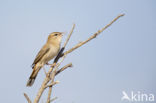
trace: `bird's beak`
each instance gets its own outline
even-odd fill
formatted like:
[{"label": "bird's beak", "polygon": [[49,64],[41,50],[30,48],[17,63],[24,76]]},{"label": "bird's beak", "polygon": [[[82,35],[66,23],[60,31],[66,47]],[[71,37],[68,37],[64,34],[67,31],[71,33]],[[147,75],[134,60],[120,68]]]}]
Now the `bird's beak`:
[{"label": "bird's beak", "polygon": [[61,32],[61,34],[62,36],[66,34],[66,32]]}]

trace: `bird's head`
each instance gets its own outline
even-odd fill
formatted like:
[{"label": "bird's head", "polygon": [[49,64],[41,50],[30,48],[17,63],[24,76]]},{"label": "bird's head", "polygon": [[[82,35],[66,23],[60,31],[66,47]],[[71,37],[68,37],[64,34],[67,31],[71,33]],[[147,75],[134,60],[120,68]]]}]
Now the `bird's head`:
[{"label": "bird's head", "polygon": [[57,44],[59,43],[59,45],[62,39],[63,33],[64,32],[54,32],[50,33],[50,35],[48,37],[47,43],[48,42],[49,42]]}]

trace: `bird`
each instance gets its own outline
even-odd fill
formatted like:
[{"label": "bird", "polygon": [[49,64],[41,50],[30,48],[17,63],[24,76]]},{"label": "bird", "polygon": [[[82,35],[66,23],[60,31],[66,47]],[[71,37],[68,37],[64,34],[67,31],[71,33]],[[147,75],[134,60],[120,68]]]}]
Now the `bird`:
[{"label": "bird", "polygon": [[29,87],[33,85],[38,73],[42,67],[46,64],[48,64],[48,62],[56,56],[59,52],[62,38],[63,34],[63,32],[53,32],[49,34],[47,41],[45,44],[38,53],[33,63],[32,64],[32,68],[33,70],[27,82],[26,86]]}]

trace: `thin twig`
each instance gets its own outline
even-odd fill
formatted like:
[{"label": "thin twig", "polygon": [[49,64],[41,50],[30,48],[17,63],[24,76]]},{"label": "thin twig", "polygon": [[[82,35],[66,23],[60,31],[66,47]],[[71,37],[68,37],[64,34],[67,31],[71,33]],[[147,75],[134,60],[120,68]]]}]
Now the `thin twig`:
[{"label": "thin twig", "polygon": [[32,103],[27,94],[25,92],[24,95],[26,99],[27,99],[28,103]]},{"label": "thin twig", "polygon": [[47,73],[45,68],[43,67],[44,72],[47,77]]},{"label": "thin twig", "polygon": [[72,67],[72,63],[70,63],[66,65],[57,71],[55,75],[56,75],[63,71],[69,67]]},{"label": "thin twig", "polygon": [[58,97],[56,97],[52,99],[51,98],[50,103],[56,100]]},{"label": "thin twig", "polygon": [[48,87],[50,87],[54,85],[59,83],[59,81],[56,81],[46,86],[45,89]]},{"label": "thin twig", "polygon": [[73,26],[69,34],[67,40],[66,38],[66,42],[65,42],[63,47],[65,48],[67,44],[68,43],[71,36],[75,27],[75,24],[73,24]]}]

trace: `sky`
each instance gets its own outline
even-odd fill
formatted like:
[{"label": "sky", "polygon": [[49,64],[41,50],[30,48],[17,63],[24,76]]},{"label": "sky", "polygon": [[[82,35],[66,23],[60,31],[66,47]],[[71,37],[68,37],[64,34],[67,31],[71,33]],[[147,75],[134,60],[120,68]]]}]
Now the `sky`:
[{"label": "sky", "polygon": [[[1,49],[0,51],[1,57],[0,61],[1,65],[0,79],[1,83],[0,88],[0,101],[4,103],[27,103],[26,99],[24,98],[23,93],[27,93],[31,100],[33,101],[42,82],[45,76],[44,71],[41,70],[33,86],[31,87],[26,87],[26,83],[32,71],[31,67],[30,67],[36,55],[45,42],[50,32],[64,32],[69,33],[72,27],[73,23],[75,23],[76,27],[67,47],[66,46],[66,51],[81,41],[85,40],[94,33],[106,25],[118,15],[124,13],[125,15],[98,36],[93,40],[69,54],[60,67],[72,62],[73,67],[64,71],[54,79],[61,82],[53,87],[52,97],[59,97],[53,103],[131,103],[126,100],[122,101],[121,99],[123,95],[122,92],[125,91],[130,96],[131,92],[143,94],[152,94],[156,96],[156,85],[155,81],[156,75],[156,15],[156,1],[154,0],[79,0],[6,0],[0,0],[0,45]],[[40,100],[41,103],[46,101],[47,93],[47,89]],[[62,43],[63,44],[67,36],[66,34],[63,38]],[[155,103],[148,101],[143,101],[140,103]],[[48,70],[49,66],[46,66],[46,70]]]}]

